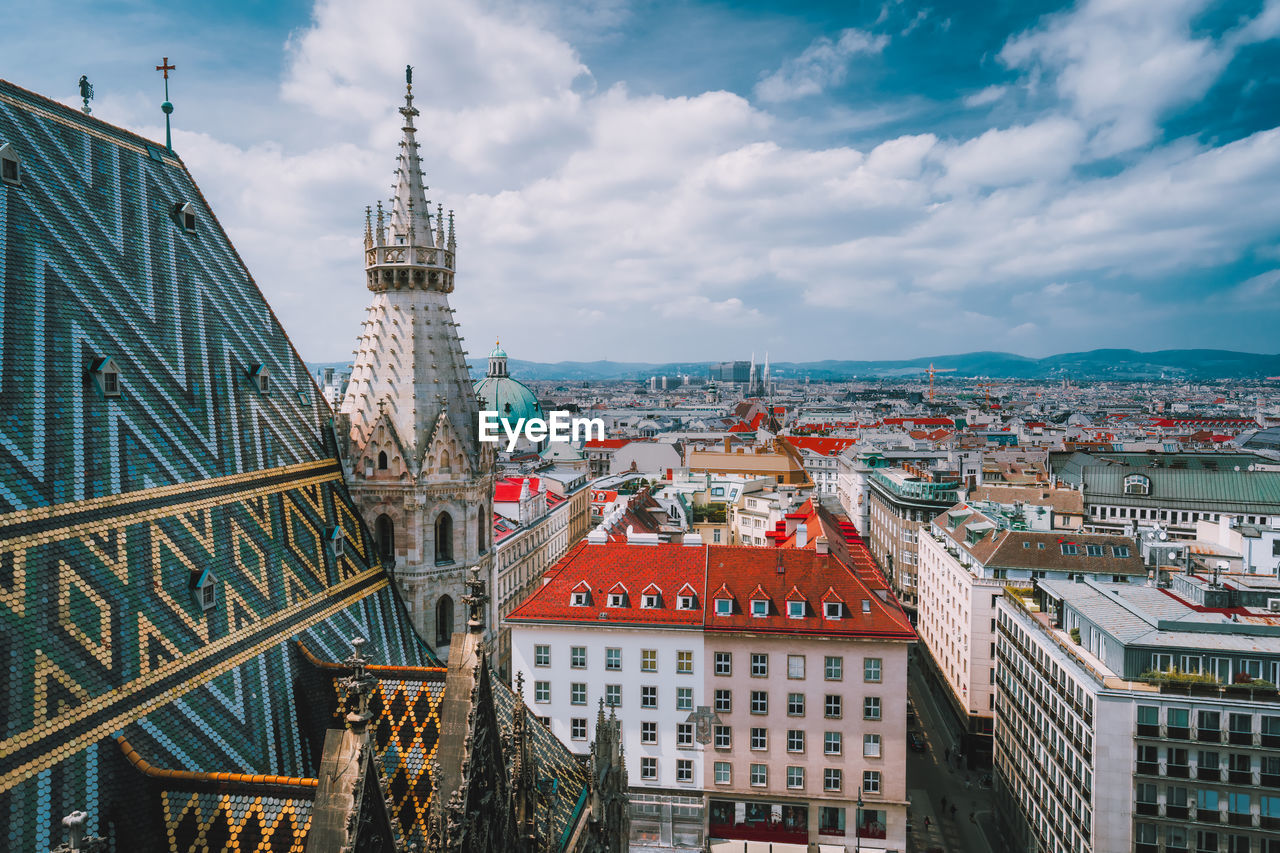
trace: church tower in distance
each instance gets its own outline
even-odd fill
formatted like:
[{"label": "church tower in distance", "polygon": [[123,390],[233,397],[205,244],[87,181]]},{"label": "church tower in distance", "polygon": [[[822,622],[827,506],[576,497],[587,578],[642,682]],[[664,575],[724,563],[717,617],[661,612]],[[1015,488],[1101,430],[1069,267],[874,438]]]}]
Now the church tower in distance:
[{"label": "church tower in distance", "polygon": [[381,558],[388,565],[421,637],[442,655],[463,619],[462,601],[468,567],[479,566],[481,577],[491,578],[492,544],[493,446],[477,441],[478,407],[448,296],[454,287],[456,247],[452,211],[446,220],[441,206],[433,213],[426,194],[415,135],[411,69],[407,69],[403,133],[397,165],[395,195],[388,213],[379,201],[376,214],[367,209],[364,242],[367,285],[372,294],[337,423],[351,494],[375,535]]}]

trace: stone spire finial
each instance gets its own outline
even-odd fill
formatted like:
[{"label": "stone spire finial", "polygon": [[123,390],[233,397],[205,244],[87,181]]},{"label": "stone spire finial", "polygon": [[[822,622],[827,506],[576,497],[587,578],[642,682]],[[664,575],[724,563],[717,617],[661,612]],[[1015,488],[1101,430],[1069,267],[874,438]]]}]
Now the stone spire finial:
[{"label": "stone spire finial", "polygon": [[447,249],[450,252],[456,252],[456,244],[454,222],[454,210],[448,211],[448,226]]},{"label": "stone spire finial", "polygon": [[479,632],[483,630],[484,624],[484,610],[489,598],[485,590],[485,583],[480,577],[480,566],[472,566],[466,584],[468,591],[461,599],[468,608],[468,629],[472,632]]},{"label": "stone spire finial", "polygon": [[352,669],[352,674],[341,681],[345,695],[356,700],[356,709],[347,714],[346,719],[348,724],[356,734],[362,733],[370,718],[369,701],[376,678],[368,673],[366,668],[370,660],[363,654],[363,649],[367,642],[364,638],[356,637],[352,640],[353,652],[343,663]]},{"label": "stone spire finial", "polygon": [[412,68],[406,65],[406,88],[405,105],[398,110],[404,118],[403,133],[396,170],[397,182],[394,188],[390,225],[392,244],[404,243],[417,246],[417,238],[423,239],[426,246],[434,246],[430,224],[430,207],[426,198],[414,121],[419,112],[413,105],[412,84]]},{"label": "stone spire finial", "polygon": [[437,204],[436,223],[436,245],[439,246],[443,245],[445,241],[443,208],[442,204]]},{"label": "stone spire finial", "polygon": [[366,205],[366,216],[364,238],[365,249],[367,250],[372,248],[374,244],[373,239],[371,212],[371,207]]},{"label": "stone spire finial", "polygon": [[377,201],[376,226],[376,243],[379,247],[385,244],[385,229],[383,205],[381,200]]}]

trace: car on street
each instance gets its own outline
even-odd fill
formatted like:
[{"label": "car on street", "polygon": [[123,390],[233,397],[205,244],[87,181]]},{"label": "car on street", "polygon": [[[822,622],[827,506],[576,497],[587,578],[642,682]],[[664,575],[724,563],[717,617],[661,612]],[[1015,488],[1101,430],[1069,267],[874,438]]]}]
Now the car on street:
[{"label": "car on street", "polygon": [[912,701],[908,698],[907,705],[907,720],[908,724],[914,723],[916,720],[916,710]]},{"label": "car on street", "polygon": [[924,739],[918,731],[911,730],[907,733],[909,747],[912,751],[921,752],[926,751],[926,745]]}]

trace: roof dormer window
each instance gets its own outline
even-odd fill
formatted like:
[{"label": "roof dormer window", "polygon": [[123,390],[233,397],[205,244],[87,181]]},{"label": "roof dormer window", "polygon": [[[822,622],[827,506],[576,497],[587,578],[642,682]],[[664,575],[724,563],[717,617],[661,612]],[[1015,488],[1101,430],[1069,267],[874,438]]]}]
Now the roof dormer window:
[{"label": "roof dormer window", "polygon": [[196,223],[195,207],[189,202],[176,202],[172,208],[172,215],[175,222],[186,233],[191,234],[195,233]]},{"label": "roof dormer window", "polygon": [[17,153],[9,143],[0,144],[0,182],[14,186],[21,186],[21,161]]},{"label": "roof dormer window", "polygon": [[624,608],[629,606],[628,601],[628,591],[623,584],[617,583],[609,590],[608,601],[608,607],[613,608]]},{"label": "roof dormer window", "polygon": [[838,620],[842,618],[843,607],[841,602],[837,601],[828,601],[824,603],[824,618],[831,620]]},{"label": "roof dormer window", "polygon": [[249,371],[249,377],[261,393],[268,393],[270,389],[269,369],[266,365],[260,364],[254,364]]},{"label": "roof dormer window", "polygon": [[326,538],[332,555],[336,558],[341,558],[345,553],[345,542],[346,534],[340,526],[335,526],[328,531]]},{"label": "roof dormer window", "polygon": [[112,357],[94,359],[90,366],[90,372],[99,391],[104,397],[119,397],[121,393],[120,387],[119,370]]},{"label": "roof dormer window", "polygon": [[1124,478],[1123,485],[1125,495],[1150,495],[1150,479],[1144,475],[1138,474],[1130,474]]},{"label": "roof dormer window", "polygon": [[793,619],[803,619],[806,614],[806,602],[803,600],[791,600],[787,602],[787,608],[788,618]]},{"label": "roof dormer window", "polygon": [[696,600],[694,596],[688,595],[680,595],[678,598],[677,608],[681,610],[693,610],[696,606]]},{"label": "roof dormer window", "polygon": [[644,594],[642,598],[642,607],[648,609],[652,609],[660,607],[660,597],[656,594]]},{"label": "roof dormer window", "polygon": [[714,602],[716,616],[728,616],[732,615],[733,609],[733,600],[729,598],[717,598]]},{"label": "roof dormer window", "polygon": [[769,616],[770,604],[768,598],[753,598],[750,602],[751,615],[756,618],[763,618]]},{"label": "roof dormer window", "polygon": [[211,610],[216,604],[216,580],[211,571],[206,569],[193,576],[191,588],[203,611]]}]

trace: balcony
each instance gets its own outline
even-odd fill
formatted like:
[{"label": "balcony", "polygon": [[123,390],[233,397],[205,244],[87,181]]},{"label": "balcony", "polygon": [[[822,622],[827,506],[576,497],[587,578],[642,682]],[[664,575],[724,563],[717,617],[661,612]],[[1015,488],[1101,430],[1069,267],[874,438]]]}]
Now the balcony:
[{"label": "balcony", "polygon": [[1222,739],[1220,730],[1216,729],[1198,729],[1196,733],[1196,740],[1201,742],[1216,743],[1220,743]]},{"label": "balcony", "polygon": [[1173,778],[1189,778],[1189,766],[1185,765],[1179,765],[1169,764],[1166,768],[1166,776]]},{"label": "balcony", "polygon": [[1137,802],[1135,808],[1136,812],[1141,815],[1146,815],[1157,816],[1159,812],[1158,804],[1153,802]]},{"label": "balcony", "polygon": [[1260,782],[1261,786],[1273,788],[1280,788],[1280,775],[1270,774],[1264,774],[1261,775]]},{"label": "balcony", "polygon": [[1249,785],[1253,784],[1253,775],[1251,770],[1229,770],[1227,776],[1227,782],[1239,785]]},{"label": "balcony", "polygon": [[1203,823],[1221,823],[1221,816],[1219,811],[1206,809],[1198,809],[1193,820]]},{"label": "balcony", "polygon": [[1179,727],[1169,726],[1167,729],[1167,738],[1178,740],[1190,740],[1191,736],[1191,732],[1189,727]]},{"label": "balcony", "polygon": [[1169,818],[1185,820],[1189,817],[1189,808],[1186,806],[1166,805],[1165,810],[1165,816]]},{"label": "balcony", "polygon": [[1233,826],[1249,827],[1252,826],[1252,815],[1248,813],[1244,813],[1228,812],[1228,823]]},{"label": "balcony", "polygon": [[1230,731],[1229,734],[1229,743],[1236,745],[1252,745],[1253,741],[1253,732]]},{"label": "balcony", "polygon": [[1219,768],[1197,768],[1196,778],[1201,781],[1206,781],[1217,782],[1221,781],[1221,773]]},{"label": "balcony", "polygon": [[1160,775],[1158,762],[1148,762],[1138,761],[1136,766],[1138,774],[1154,776]]},{"label": "balcony", "polygon": [[907,499],[926,501],[951,506],[959,502],[957,489],[960,485],[959,481],[941,482],[932,482],[913,477],[891,477],[880,471],[875,471],[872,475],[872,480],[880,484],[894,494]]}]

